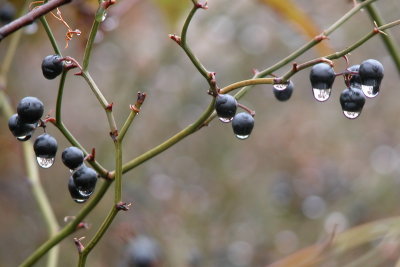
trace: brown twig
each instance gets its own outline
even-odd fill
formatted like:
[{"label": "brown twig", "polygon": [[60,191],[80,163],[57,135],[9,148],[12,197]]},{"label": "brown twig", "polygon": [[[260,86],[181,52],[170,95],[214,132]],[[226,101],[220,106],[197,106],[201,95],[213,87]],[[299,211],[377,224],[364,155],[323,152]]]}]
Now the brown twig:
[{"label": "brown twig", "polygon": [[1,41],[6,37],[14,32],[27,25],[32,23],[35,20],[40,17],[59,7],[72,1],[73,0],[52,0],[54,1],[50,1],[45,4],[34,9],[23,16],[0,28],[0,41]]}]

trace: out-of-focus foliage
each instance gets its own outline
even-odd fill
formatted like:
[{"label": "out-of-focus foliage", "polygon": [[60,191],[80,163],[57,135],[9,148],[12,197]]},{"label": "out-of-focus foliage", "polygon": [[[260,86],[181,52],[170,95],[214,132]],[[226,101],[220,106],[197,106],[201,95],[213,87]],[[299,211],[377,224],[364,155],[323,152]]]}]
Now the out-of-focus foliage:
[{"label": "out-of-focus foliage", "polygon": [[[346,85],[340,78],[336,79],[330,100],[320,104],[313,99],[307,69],[292,77],[295,87],[291,99],[284,103],[275,100],[270,86],[259,86],[252,89],[241,102],[256,111],[254,131],[249,139],[241,141],[234,136],[230,125],[215,120],[207,127],[126,175],[123,182],[123,200],[133,203],[130,211],[119,215],[104,239],[89,257],[89,265],[95,267],[124,265],[137,237],[145,236],[157,243],[160,252],[157,264],[165,266],[264,266],[287,256],[300,249],[328,241],[336,224],[336,235],[355,226],[399,214],[400,154],[399,88],[399,76],[380,39],[374,38],[351,54],[349,63],[358,64],[368,58],[376,58],[386,67],[380,95],[367,101],[360,118],[348,121],[342,114],[338,97]],[[164,8],[152,1],[124,0],[113,6],[101,27],[90,64],[90,72],[109,101],[113,103],[118,126],[122,125],[139,90],[147,93],[148,97],[127,136],[123,156],[124,162],[140,154],[169,137],[196,119],[210,101],[207,84],[177,45],[168,38],[168,33],[179,33],[187,10],[169,12],[180,22],[172,25]],[[253,76],[252,69],[264,69],[286,56],[311,38],[300,34],[275,11],[258,1],[238,0],[209,1],[209,9],[198,11],[189,29],[188,40],[194,52],[209,70],[217,73],[219,87]],[[0,116],[0,210],[3,215],[0,221],[0,266],[15,266],[47,238],[47,233],[32,196],[25,174],[20,145],[7,130],[7,118]],[[106,117],[87,85],[79,76],[68,75],[62,111],[65,124],[87,149],[96,148],[96,157],[106,168],[113,169],[113,143],[109,137]],[[33,95],[44,101],[45,113],[54,114],[58,80],[44,80],[40,68],[42,59],[53,52],[41,26],[35,23],[26,28],[10,73],[7,93],[15,105],[23,96]],[[72,201],[67,190],[69,170],[63,166],[58,154],[53,168],[39,171],[60,225],[64,225],[63,217],[75,215],[81,206]],[[72,39],[62,53],[81,60],[94,9],[83,0],[61,8],[64,18],[73,29],[79,28],[83,34]],[[318,29],[325,29],[353,6],[350,1],[297,0],[295,5],[309,16]],[[103,219],[113,200],[111,191],[89,217],[84,220],[92,225],[89,230],[81,230],[61,243],[62,253],[59,266],[75,266],[77,257],[72,238],[86,236],[89,240]],[[371,31],[373,25],[365,12],[360,12],[325,41],[337,52]],[[329,266],[341,266],[342,261],[353,262],[371,251],[389,267],[398,260],[390,252],[399,250],[399,239],[392,239],[374,251],[381,238],[352,250],[342,258],[329,260]],[[398,18],[400,5],[398,0],[381,0],[376,3],[387,22]],[[65,44],[66,27],[48,14],[48,20],[61,47]],[[46,130],[57,138],[60,152],[70,144],[50,125]],[[311,50],[295,62],[300,63],[320,55]],[[346,68],[344,60],[336,60],[335,71],[340,72]],[[8,39],[0,43],[0,62],[4,56]],[[164,1],[181,8],[185,1]],[[393,36],[399,42],[400,28],[393,28]],[[289,67],[274,74],[282,75]]]}]

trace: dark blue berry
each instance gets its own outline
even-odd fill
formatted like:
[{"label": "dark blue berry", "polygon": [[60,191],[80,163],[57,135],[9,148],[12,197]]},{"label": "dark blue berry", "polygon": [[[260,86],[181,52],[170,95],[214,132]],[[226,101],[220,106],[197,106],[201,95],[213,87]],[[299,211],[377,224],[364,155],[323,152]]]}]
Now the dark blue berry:
[{"label": "dark blue berry", "polygon": [[84,160],[84,155],[82,151],[79,148],[75,147],[67,147],[62,153],[62,161],[66,167],[67,166],[70,169],[74,170],[75,169],[82,165]]},{"label": "dark blue berry", "polygon": [[367,97],[374,97],[378,94],[380,87],[381,82],[383,78],[384,74],[383,75],[384,70],[383,65],[378,61],[374,59],[369,59],[364,61],[363,61],[359,69],[359,74],[361,79],[362,89],[364,93]]},{"label": "dark blue berry", "polygon": [[365,97],[361,89],[355,87],[351,87],[346,89],[341,93],[340,99],[340,103],[344,114],[347,118],[352,119],[357,118],[360,114],[365,103]]},{"label": "dark blue berry", "polygon": [[127,250],[127,255],[128,257],[127,262],[127,266],[138,267],[148,267],[157,266],[159,261],[160,254],[160,250],[157,242],[145,236],[137,236],[130,241]]},{"label": "dark blue berry", "polygon": [[325,63],[318,63],[312,67],[309,78],[312,86],[314,97],[319,101],[325,101],[329,98],[331,91],[332,86],[336,76],[334,70],[329,64]]},{"label": "dark blue berry", "polygon": [[88,167],[83,164],[81,167],[74,171],[73,176],[72,176],[77,189],[80,193],[81,194],[85,196],[90,196],[93,192],[95,188],[97,180],[97,173],[92,168]]},{"label": "dark blue berry", "polygon": [[20,119],[26,123],[30,123],[32,124],[38,122],[42,116],[44,111],[44,107],[43,104],[38,98],[29,96],[22,99],[21,100],[18,104],[17,108],[17,112]]},{"label": "dark blue berry", "polygon": [[53,79],[55,78],[62,73],[64,64],[61,60],[61,57],[58,55],[48,55],[43,59],[41,67],[42,67],[42,71],[45,78],[49,79]]},{"label": "dark blue berry", "polygon": [[77,188],[74,182],[74,180],[72,176],[70,176],[68,183],[68,189],[72,198],[73,198],[75,202],[80,203],[82,203],[86,201],[89,197],[89,195],[85,195],[81,194],[79,190]]},{"label": "dark blue berry", "polygon": [[46,133],[44,133],[36,138],[36,139],[33,146],[37,159],[38,164],[43,168],[48,168],[52,166],[54,162],[55,156],[57,151],[57,147],[58,147],[56,139],[50,135]]},{"label": "dark blue berry", "polygon": [[350,77],[349,83],[350,87],[354,88],[358,88],[361,89],[361,79],[359,73],[358,75],[360,65],[354,65],[350,67],[347,70],[350,74],[351,79]]},{"label": "dark blue berry", "polygon": [[8,125],[8,126],[11,132],[17,139],[21,141],[25,141],[29,140],[33,132],[36,128],[36,124],[29,124],[24,122],[19,118],[18,114],[14,114],[9,118]]},{"label": "dark blue berry", "polygon": [[233,96],[226,94],[220,94],[216,97],[215,108],[216,112],[219,118],[220,116],[221,120],[225,122],[230,121],[235,114],[237,109],[237,101]]},{"label": "dark blue berry", "polygon": [[294,85],[292,81],[287,82],[289,83],[283,84],[275,84],[273,87],[273,92],[277,100],[282,101],[287,101],[291,96],[293,92]]},{"label": "dark blue berry", "polygon": [[254,118],[250,114],[245,112],[242,112],[235,115],[232,121],[232,127],[235,134],[239,139],[246,139],[251,133],[254,126]]}]

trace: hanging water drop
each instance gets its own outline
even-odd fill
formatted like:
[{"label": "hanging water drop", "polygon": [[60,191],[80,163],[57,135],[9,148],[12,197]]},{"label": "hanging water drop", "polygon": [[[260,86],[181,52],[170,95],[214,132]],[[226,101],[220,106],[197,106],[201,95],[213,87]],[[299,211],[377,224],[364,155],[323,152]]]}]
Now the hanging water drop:
[{"label": "hanging water drop", "polygon": [[377,96],[379,91],[378,90],[374,90],[374,86],[362,85],[361,84],[361,88],[365,96],[370,97],[368,98],[372,98],[376,96]]},{"label": "hanging water drop", "polygon": [[279,91],[285,90],[288,86],[290,84],[288,83],[284,84],[275,84],[274,83],[273,88]]},{"label": "hanging water drop", "polygon": [[356,112],[348,111],[343,110],[344,115],[348,118],[350,119],[354,119],[358,117],[360,114],[360,112]]},{"label": "hanging water drop", "polygon": [[87,201],[87,199],[75,199],[73,200],[77,203],[83,203]]},{"label": "hanging water drop", "polygon": [[233,117],[229,118],[227,118],[219,117],[219,120],[224,123],[228,123],[232,121],[233,119]]},{"label": "hanging water drop", "polygon": [[330,96],[331,90],[331,88],[325,89],[321,89],[313,88],[313,92],[315,99],[321,102],[327,101]]},{"label": "hanging water drop", "polygon": [[105,21],[105,20],[107,16],[107,12],[104,12],[101,17],[101,22]]},{"label": "hanging water drop", "polygon": [[87,190],[89,189],[83,190],[82,191],[79,187],[78,190],[78,191],[81,196],[87,198],[93,193],[93,190]]},{"label": "hanging water drop", "polygon": [[236,135],[237,138],[243,140],[248,138],[250,136],[248,135]]},{"label": "hanging water drop", "polygon": [[37,157],[37,161],[39,166],[43,168],[50,168],[53,164],[55,160],[55,158],[51,158]]},{"label": "hanging water drop", "polygon": [[26,141],[30,139],[31,137],[30,133],[29,135],[16,137],[18,141]]}]

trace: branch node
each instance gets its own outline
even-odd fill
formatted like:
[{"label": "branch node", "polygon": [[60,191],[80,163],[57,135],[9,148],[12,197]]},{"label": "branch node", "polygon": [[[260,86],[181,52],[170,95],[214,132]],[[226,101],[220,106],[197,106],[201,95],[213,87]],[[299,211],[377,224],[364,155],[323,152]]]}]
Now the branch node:
[{"label": "branch node", "polygon": [[120,202],[116,204],[115,207],[118,211],[128,211],[130,207],[132,204],[133,203]]},{"label": "branch node", "polygon": [[181,45],[181,37],[175,34],[169,34],[169,38],[174,41],[179,45]]},{"label": "branch node", "polygon": [[112,131],[111,130],[109,134],[113,141],[113,142],[117,142],[118,132],[118,130],[116,129]]},{"label": "branch node", "polygon": [[194,4],[196,8],[199,8],[207,10],[208,8],[208,1],[206,1],[202,4],[198,2],[194,2],[196,3]]},{"label": "branch node", "polygon": [[105,107],[106,112],[107,111],[112,111],[113,109],[114,102],[113,104],[113,102],[109,104]]},{"label": "branch node", "polygon": [[91,161],[95,161],[95,148],[92,148],[92,150],[91,154],[88,154],[84,159],[84,160]]},{"label": "branch node", "polygon": [[81,240],[85,239],[85,237],[82,237],[78,238],[74,238],[74,243],[77,248],[78,252],[81,253],[82,253],[82,252],[84,249],[84,247],[81,241]]}]

